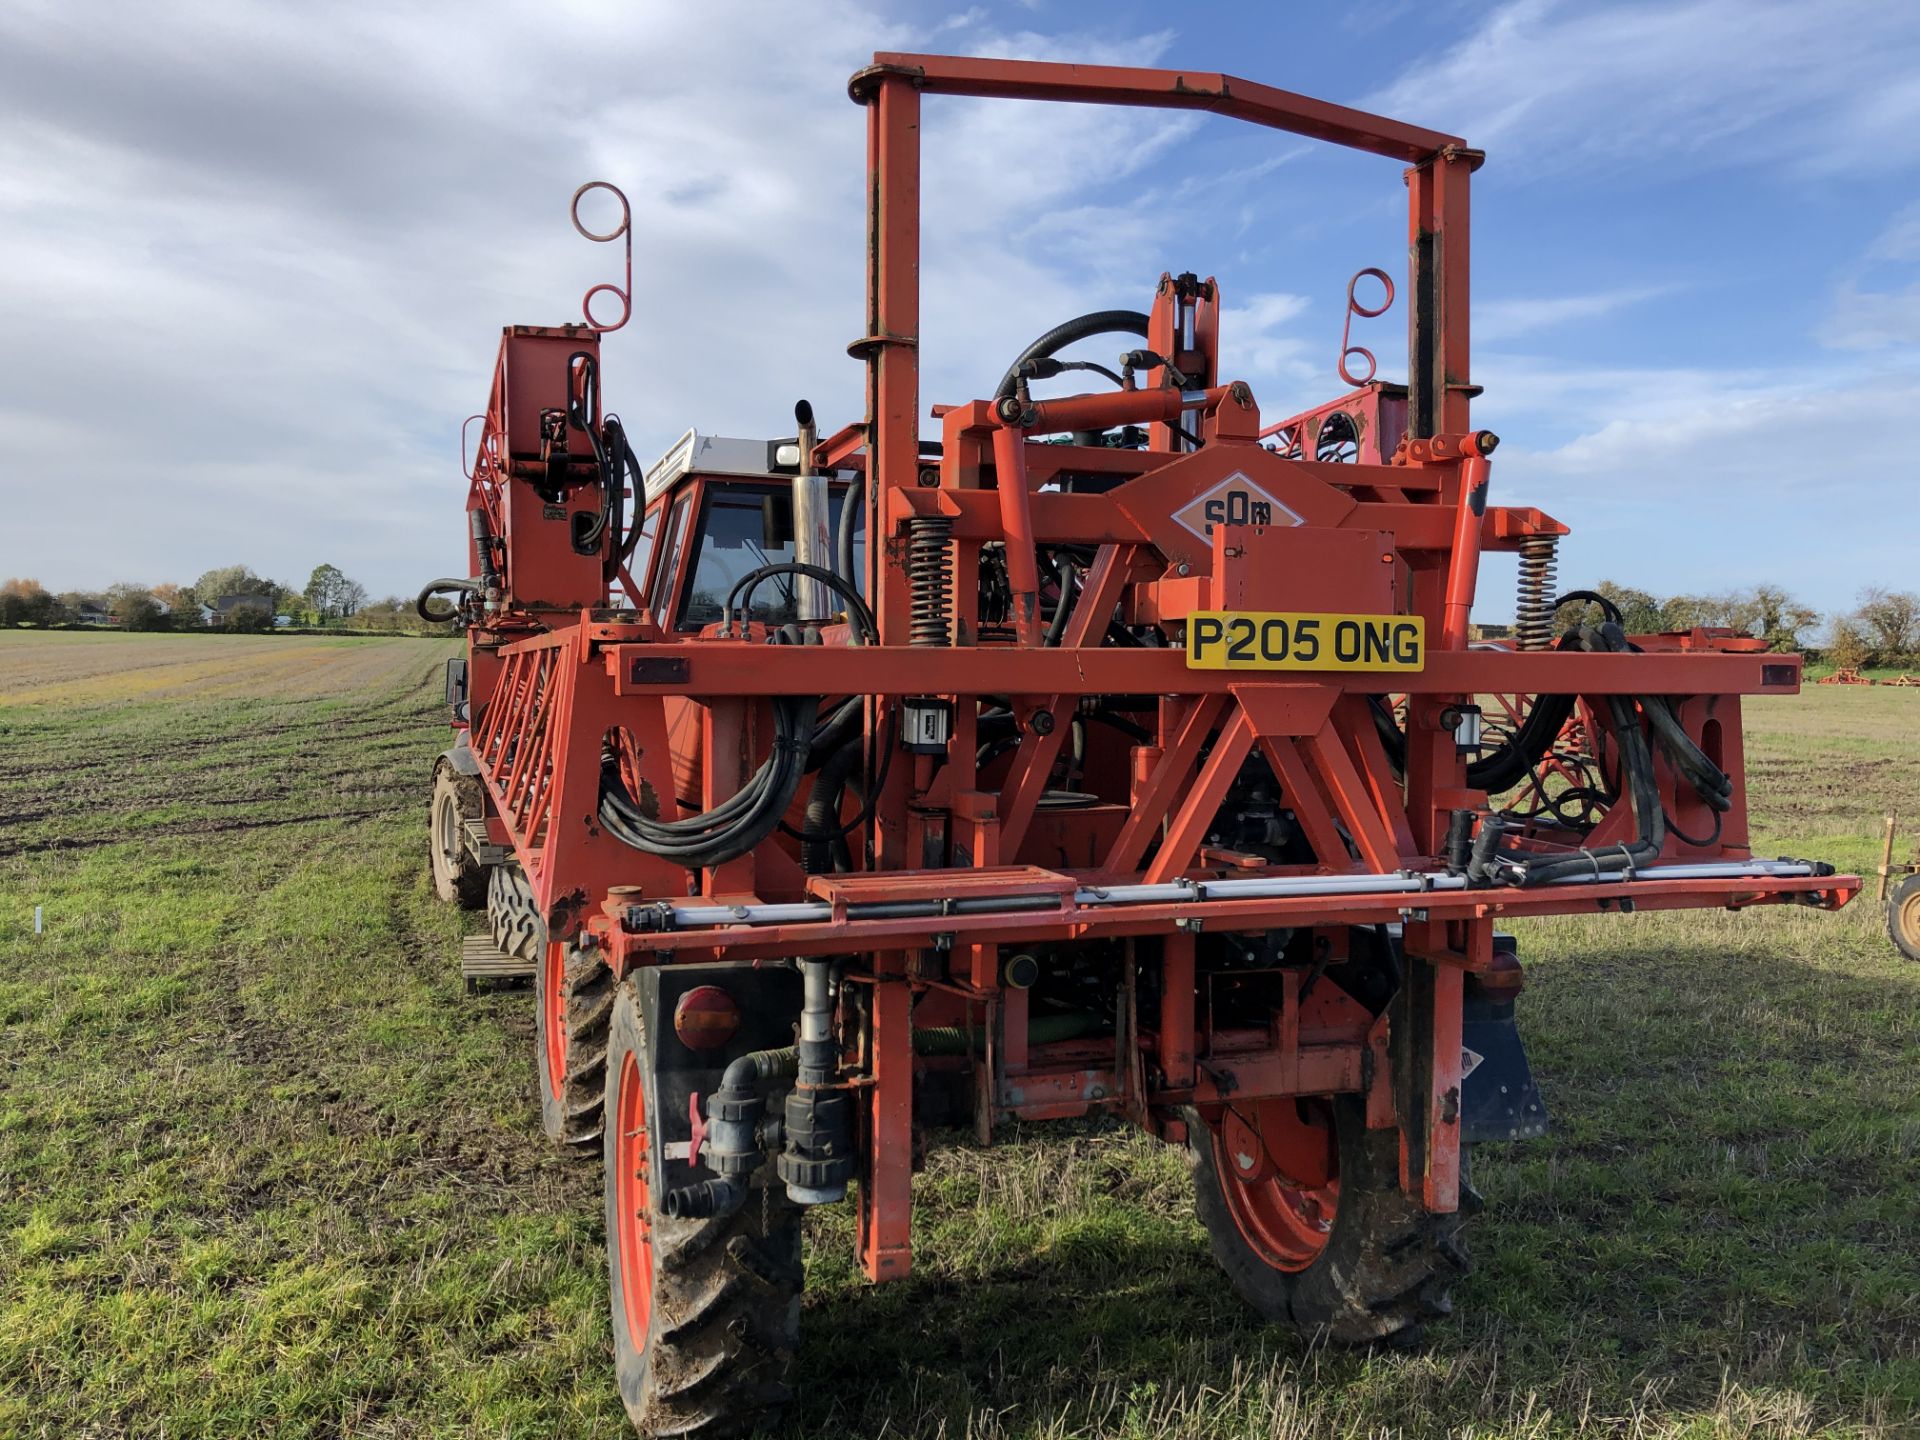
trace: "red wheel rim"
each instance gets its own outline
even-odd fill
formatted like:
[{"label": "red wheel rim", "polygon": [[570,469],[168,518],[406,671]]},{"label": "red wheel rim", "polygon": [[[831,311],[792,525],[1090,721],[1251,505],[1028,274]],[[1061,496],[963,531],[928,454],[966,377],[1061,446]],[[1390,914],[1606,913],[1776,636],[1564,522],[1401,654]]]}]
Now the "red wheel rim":
[{"label": "red wheel rim", "polygon": [[544,971],[542,1019],[550,1093],[557,1097],[565,1097],[567,1037],[565,993],[565,946],[550,943],[546,949]]},{"label": "red wheel rim", "polygon": [[650,1194],[647,1181],[649,1160],[645,1123],[645,1100],[641,1072],[634,1053],[623,1056],[616,1102],[615,1188],[617,1261],[624,1316],[635,1351],[645,1348],[650,1307],[652,1275]]},{"label": "red wheel rim", "polygon": [[[1242,1121],[1257,1132],[1264,1128],[1267,1153],[1256,1166],[1257,1178],[1241,1180],[1243,1169],[1224,1137],[1225,1124],[1211,1130],[1216,1171],[1229,1214],[1246,1243],[1272,1268],[1293,1273],[1310,1267],[1327,1247],[1337,1213],[1340,1184],[1337,1172],[1337,1150],[1330,1125],[1323,1129],[1300,1121],[1291,1101],[1263,1102],[1256,1113]],[[1275,1162],[1299,1174],[1317,1164],[1326,1170],[1325,1183],[1301,1184],[1289,1179],[1285,1169],[1275,1169]],[[1308,1164],[1300,1164],[1302,1153],[1317,1146],[1322,1153],[1307,1155]]]}]

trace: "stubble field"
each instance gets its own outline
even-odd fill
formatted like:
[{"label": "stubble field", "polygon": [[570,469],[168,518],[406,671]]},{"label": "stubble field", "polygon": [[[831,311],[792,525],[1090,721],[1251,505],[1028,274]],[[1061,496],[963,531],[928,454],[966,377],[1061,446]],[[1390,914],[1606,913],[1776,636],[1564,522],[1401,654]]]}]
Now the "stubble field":
[{"label": "stubble field", "polygon": [[[439,641],[0,633],[0,1436],[626,1435],[611,1378],[597,1166],[553,1152],[538,1134],[527,994],[464,995],[456,969],[465,916],[435,904],[424,874],[425,778],[444,737]],[[1889,947],[1870,896],[1838,917],[1796,911],[1544,921],[1517,926],[1532,978],[1521,1016],[1556,1124],[1549,1139],[1475,1160],[1488,1208],[1470,1232],[1477,1267],[1420,1353],[1330,1353],[1256,1326],[1211,1264],[1179,1154],[1118,1129],[1031,1130],[995,1150],[937,1149],[916,1181],[916,1275],[878,1291],[857,1282],[844,1213],[811,1216],[799,1394],[790,1436],[1183,1437],[1920,1434],[1920,972]],[[1819,689],[1749,707],[1755,849],[1872,867],[1883,812],[1920,817],[1920,691]]]}]

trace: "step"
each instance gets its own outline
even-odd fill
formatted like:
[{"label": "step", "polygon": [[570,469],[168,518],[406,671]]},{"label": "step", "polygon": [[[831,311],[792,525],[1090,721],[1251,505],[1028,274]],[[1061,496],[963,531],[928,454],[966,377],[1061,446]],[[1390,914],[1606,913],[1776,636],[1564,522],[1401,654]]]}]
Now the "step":
[{"label": "step", "polygon": [[534,964],[499,950],[490,937],[485,935],[469,935],[462,940],[461,974],[468,993],[474,993],[482,982],[495,985],[530,983],[534,976]]},{"label": "step", "polygon": [[465,847],[475,862],[483,866],[500,865],[512,857],[511,847],[491,842],[485,819],[471,819],[463,822]]},{"label": "step", "polygon": [[1078,883],[1072,876],[1034,866],[1009,866],[867,872],[815,875],[808,880],[807,893],[823,901],[848,904],[935,899],[957,900],[978,898],[1055,897],[1064,902],[1072,896]]}]

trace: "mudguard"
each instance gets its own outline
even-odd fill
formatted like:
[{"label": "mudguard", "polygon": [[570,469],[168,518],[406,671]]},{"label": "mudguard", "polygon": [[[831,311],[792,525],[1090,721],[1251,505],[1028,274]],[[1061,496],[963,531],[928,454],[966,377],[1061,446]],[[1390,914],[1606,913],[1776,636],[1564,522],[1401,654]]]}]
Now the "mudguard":
[{"label": "mudguard", "polygon": [[[1515,1020],[1515,1002],[1511,993],[1489,992],[1470,974],[1463,999],[1462,1144],[1475,1144],[1536,1138],[1547,1133],[1548,1118],[1538,1086],[1533,1076]],[[1495,935],[1496,952],[1517,953],[1513,936]]]},{"label": "mudguard", "polygon": [[463,728],[458,731],[457,738],[453,746],[439,753],[433,766],[436,773],[443,762],[460,775],[479,776],[480,770],[469,744],[468,731]]}]

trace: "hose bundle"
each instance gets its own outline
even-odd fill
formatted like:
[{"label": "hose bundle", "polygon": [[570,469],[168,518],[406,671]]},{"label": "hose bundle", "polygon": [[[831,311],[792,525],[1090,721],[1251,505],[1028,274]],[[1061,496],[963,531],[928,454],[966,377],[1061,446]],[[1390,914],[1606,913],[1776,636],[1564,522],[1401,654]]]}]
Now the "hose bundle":
[{"label": "hose bundle", "polygon": [[[781,825],[804,776],[819,768],[822,761],[851,749],[857,755],[861,720],[861,698],[850,696],[821,717],[818,696],[771,696],[775,732],[769,756],[743,787],[711,810],[680,821],[664,822],[645,816],[624,784],[615,750],[603,751],[600,816],[610,835],[631,847],[694,868],[712,867],[748,853]],[[856,591],[832,572],[804,564],[789,562],[764,566],[741,577],[727,597],[724,611],[730,623],[735,604],[750,605],[753,588],[778,574],[805,574],[830,586],[847,601],[856,641],[869,644],[878,636],[872,614]],[[819,644],[819,632],[789,623],[768,634],[769,644]]]},{"label": "hose bundle", "polygon": [[814,733],[815,697],[780,696],[773,698],[774,737],[768,757],[740,790],[707,812],[679,821],[663,822],[645,815],[624,785],[615,754],[603,753],[600,817],[609,834],[633,848],[693,868],[720,865],[747,853],[771,834],[789,807],[807,769]]},{"label": "hose bundle", "polygon": [[[1648,730],[1675,770],[1717,816],[1731,808],[1732,780],[1701,750],[1675,716],[1666,696],[1608,696],[1609,712],[1621,762],[1620,783],[1633,808],[1635,841],[1599,850],[1582,849],[1564,856],[1542,856],[1539,852],[1499,850],[1496,845],[1503,827],[1490,820],[1481,829],[1494,829],[1494,838],[1477,847],[1477,859],[1493,849],[1499,862],[1489,868],[1489,875],[1526,888],[1580,876],[1627,873],[1658,858],[1663,849],[1669,827],[1661,801]],[[1620,625],[1610,618],[1598,626],[1579,625],[1563,639],[1562,645],[1590,652],[1623,652],[1631,648]]]}]

